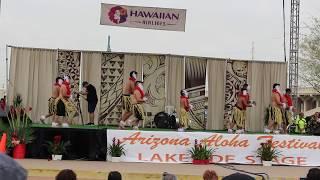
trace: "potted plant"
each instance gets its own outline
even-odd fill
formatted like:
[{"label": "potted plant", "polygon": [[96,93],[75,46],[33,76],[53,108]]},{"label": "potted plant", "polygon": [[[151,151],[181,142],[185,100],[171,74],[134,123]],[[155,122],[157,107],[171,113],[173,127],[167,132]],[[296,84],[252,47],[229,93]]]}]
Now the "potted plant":
[{"label": "potted plant", "polygon": [[263,166],[272,166],[272,160],[280,155],[280,151],[273,147],[272,145],[272,141],[270,140],[265,143],[261,143],[261,146],[258,148],[257,153],[257,157],[260,157],[262,162]]},{"label": "potted plant", "polygon": [[17,96],[14,100],[14,105],[10,107],[10,111],[8,115],[9,127],[7,131],[8,139],[8,147],[13,147],[13,158],[17,159],[21,159],[25,158],[26,150],[26,144],[31,143],[34,138],[33,133],[33,131],[30,126],[31,122],[29,115],[32,109],[31,107],[23,107],[22,105],[22,101],[20,96]]},{"label": "potted plant", "polygon": [[115,138],[113,138],[112,142],[107,149],[108,153],[111,157],[111,161],[114,162],[120,162],[120,159],[122,155],[126,155],[125,154],[124,144],[121,144],[120,140]]},{"label": "potted plant", "polygon": [[59,135],[55,136],[54,137],[53,142],[49,141],[46,145],[48,147],[48,151],[51,156],[52,160],[62,160],[62,156],[67,152],[67,147],[71,145],[70,141],[64,142],[60,139],[63,138]]},{"label": "potted plant", "polygon": [[195,164],[208,164],[210,163],[210,159],[213,154],[215,151],[215,149],[211,148],[204,144],[199,143],[198,145],[198,140],[195,140],[195,145],[188,151],[191,156],[193,160],[192,163]]}]

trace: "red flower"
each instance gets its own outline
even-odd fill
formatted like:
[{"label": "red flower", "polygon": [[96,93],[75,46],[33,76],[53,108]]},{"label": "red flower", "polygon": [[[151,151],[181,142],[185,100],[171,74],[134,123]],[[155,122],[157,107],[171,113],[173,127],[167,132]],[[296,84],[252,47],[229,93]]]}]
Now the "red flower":
[{"label": "red flower", "polygon": [[32,111],[32,107],[29,107],[29,111]]},{"label": "red flower", "polygon": [[54,144],[60,144],[62,137],[61,135],[58,135],[54,136]]}]

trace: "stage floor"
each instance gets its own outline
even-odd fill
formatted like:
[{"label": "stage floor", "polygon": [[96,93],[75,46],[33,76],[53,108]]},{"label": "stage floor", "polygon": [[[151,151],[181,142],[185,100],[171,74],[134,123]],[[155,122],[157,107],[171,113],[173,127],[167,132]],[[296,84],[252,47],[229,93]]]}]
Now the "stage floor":
[{"label": "stage floor", "polygon": [[[202,165],[182,164],[178,164],[134,163],[114,163],[108,162],[86,161],[54,161],[31,159],[25,159],[23,160],[17,160],[22,166],[28,170],[30,180],[53,180],[56,174],[62,169],[73,169],[77,174],[79,179],[84,180],[90,180],[106,179],[107,173],[115,170],[120,172],[123,174],[124,180],[141,180],[145,179],[152,180],[157,180],[161,179],[161,174],[164,172],[172,173],[177,175],[179,180],[202,180],[202,173],[207,169],[212,169],[216,171],[220,177],[222,177],[234,173],[235,171],[224,168],[218,165]],[[258,165],[251,166],[245,165],[233,165],[238,169],[258,173],[267,173],[272,180],[296,180],[301,177],[305,177],[310,167],[275,166],[271,167],[265,167]]]}]

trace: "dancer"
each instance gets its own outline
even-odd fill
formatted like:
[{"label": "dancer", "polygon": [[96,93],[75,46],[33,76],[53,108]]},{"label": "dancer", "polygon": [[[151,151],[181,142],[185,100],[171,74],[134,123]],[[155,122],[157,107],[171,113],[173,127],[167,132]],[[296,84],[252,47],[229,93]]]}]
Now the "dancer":
[{"label": "dancer", "polygon": [[57,77],[54,84],[53,83],[52,92],[52,96],[49,98],[48,103],[48,114],[46,115],[42,115],[40,118],[40,119],[43,124],[45,123],[44,121],[45,119],[50,117],[53,116],[52,122],[52,126],[57,126],[58,122],[56,121],[55,112],[55,103],[56,99],[59,95],[60,88],[63,82],[63,79],[61,77]]},{"label": "dancer", "polygon": [[180,93],[181,97],[180,95],[180,126],[179,131],[183,131],[188,128],[189,128],[189,120],[190,122],[189,112],[192,108],[192,106],[189,101],[189,99],[188,92],[185,90],[181,90]]},{"label": "dancer", "polygon": [[133,109],[131,99],[130,97],[133,93],[135,89],[136,84],[135,86],[137,75],[138,73],[135,71],[131,71],[130,73],[130,77],[128,82],[124,85],[123,90],[122,104],[124,113],[123,114],[119,124],[119,129],[124,129],[126,124],[127,119],[133,114]]},{"label": "dancer", "polygon": [[145,115],[143,105],[147,99],[145,96],[145,93],[143,89],[143,82],[140,81],[136,81],[136,85],[132,96],[131,97],[131,101],[133,105],[133,109],[134,115],[136,119],[136,122],[133,129],[138,130],[143,120],[144,122],[145,118]]},{"label": "dancer", "polygon": [[69,80],[68,76],[66,76],[64,77],[64,81],[62,84],[60,88],[59,95],[55,102],[56,106],[56,114],[58,117],[58,124],[52,125],[55,127],[60,125],[62,121],[62,127],[69,127],[68,121],[68,119],[70,123],[71,121],[74,117],[77,111],[76,107],[73,102],[72,103],[70,99],[71,95],[71,89]]},{"label": "dancer", "polygon": [[86,95],[86,99],[88,103],[88,107],[89,119],[90,122],[85,125],[94,125],[94,113],[98,100],[97,94],[96,92],[96,88],[92,85],[85,81],[82,84],[84,90],[79,94]]},{"label": "dancer", "polygon": [[272,101],[268,111],[269,111],[268,115],[269,115],[268,121],[268,125],[266,129],[265,130],[266,133],[271,133],[269,132],[273,131],[273,133],[278,134],[283,130],[283,118],[282,109],[284,109],[286,105],[283,100],[283,98],[280,92],[280,84],[276,83],[273,85],[272,96]]},{"label": "dancer", "polygon": [[246,110],[248,107],[252,107],[256,105],[255,104],[254,101],[252,104],[249,100],[249,97],[247,89],[245,87],[241,89],[241,91],[238,96],[237,102],[234,108],[233,109],[231,122],[230,122],[228,131],[229,133],[233,133],[233,129],[236,124],[236,132],[237,134],[244,133],[245,131],[246,114]]},{"label": "dancer", "polygon": [[292,120],[293,114],[294,109],[291,95],[291,90],[292,89],[288,88],[287,87],[286,92],[284,96],[284,100],[286,104],[286,108],[284,113],[285,117],[285,127],[286,127],[294,122]]}]

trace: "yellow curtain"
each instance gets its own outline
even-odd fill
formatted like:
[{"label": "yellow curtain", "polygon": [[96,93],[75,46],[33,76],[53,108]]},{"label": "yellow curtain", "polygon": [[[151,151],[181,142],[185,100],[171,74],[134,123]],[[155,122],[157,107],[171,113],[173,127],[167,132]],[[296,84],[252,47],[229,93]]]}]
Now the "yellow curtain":
[{"label": "yellow curtain", "polygon": [[9,81],[8,90],[8,96],[9,104],[12,104],[14,97],[19,94],[22,97],[24,106],[32,106],[31,119],[35,122],[39,122],[41,114],[47,114],[48,110],[48,100],[52,94],[52,86],[55,80],[57,72],[57,64],[56,60],[57,56],[57,50],[30,49],[32,48],[11,48],[10,67]]},{"label": "yellow curtain", "polygon": [[169,55],[171,56],[166,56],[165,65],[165,70],[166,86],[165,84],[166,90],[166,106],[173,106],[176,108],[176,112],[179,113],[180,99],[180,91],[185,88],[184,87],[185,82],[184,77],[184,57],[178,56],[173,56]]},{"label": "yellow curtain", "polygon": [[[95,124],[98,124],[100,105],[101,75],[101,67],[102,53],[98,52],[82,52],[81,58],[81,85],[83,81],[86,81],[93,85],[96,89],[97,93],[98,101],[95,112],[95,118],[94,120]],[[81,99],[81,106],[84,123],[88,123],[89,121],[89,116],[87,108],[88,108],[88,104],[87,101],[82,98]],[[80,124],[81,123],[81,119],[79,119],[78,123]]]},{"label": "yellow curtain", "polygon": [[224,129],[224,120],[225,90],[225,85],[226,65],[226,61],[224,60],[208,59],[207,64],[208,68],[208,110],[207,125],[207,129],[221,130]]},{"label": "yellow curtain", "polygon": [[283,91],[287,86],[287,64],[283,63],[267,62],[248,62],[248,82],[251,87],[250,95],[252,100],[256,100],[257,106],[249,109],[247,113],[247,119],[246,124],[247,130],[252,131],[262,131],[264,127],[264,123],[265,111],[268,106],[271,102],[271,97],[272,85],[275,83],[280,83]]}]

